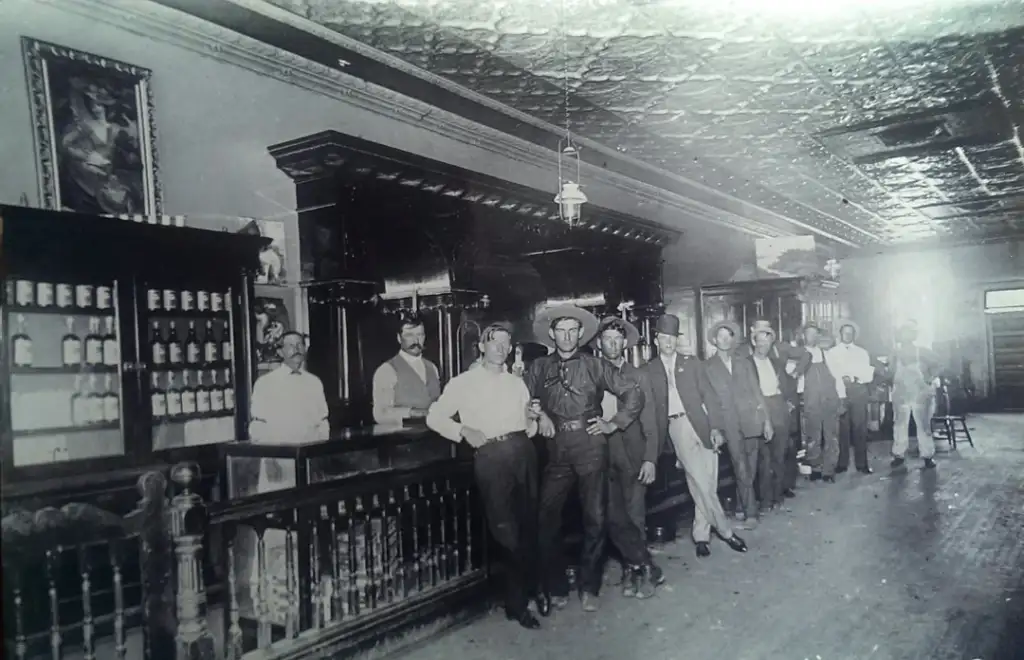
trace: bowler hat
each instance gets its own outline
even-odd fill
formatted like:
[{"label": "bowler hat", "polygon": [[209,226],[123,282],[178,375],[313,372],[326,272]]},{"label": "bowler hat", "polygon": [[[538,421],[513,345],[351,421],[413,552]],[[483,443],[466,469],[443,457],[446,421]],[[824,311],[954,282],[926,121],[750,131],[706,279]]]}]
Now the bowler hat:
[{"label": "bowler hat", "polygon": [[851,319],[844,318],[839,320],[835,325],[837,332],[841,334],[843,328],[848,326],[852,328],[854,332],[855,337],[860,337],[860,330],[859,326],[856,322]]},{"label": "bowler hat", "polygon": [[571,318],[577,320],[582,326],[579,342],[580,347],[589,342],[597,333],[599,324],[598,319],[588,311],[575,305],[561,304],[546,307],[537,312],[533,325],[534,334],[537,342],[549,346],[553,346],[549,331],[553,322],[564,318]]},{"label": "bowler hat", "polygon": [[680,321],[677,315],[671,314],[663,314],[657,320],[655,328],[655,334],[661,334],[670,335],[674,337],[678,335],[680,331]]},{"label": "bowler hat", "polygon": [[728,328],[735,338],[739,338],[743,335],[742,331],[737,323],[731,320],[724,320],[716,322],[708,331],[707,340],[713,344],[718,332],[721,328]]},{"label": "bowler hat", "polygon": [[609,316],[601,319],[597,332],[598,336],[610,327],[620,328],[624,331],[626,344],[626,349],[631,348],[639,342],[640,338],[640,334],[638,330],[634,325],[622,318],[613,316]]}]

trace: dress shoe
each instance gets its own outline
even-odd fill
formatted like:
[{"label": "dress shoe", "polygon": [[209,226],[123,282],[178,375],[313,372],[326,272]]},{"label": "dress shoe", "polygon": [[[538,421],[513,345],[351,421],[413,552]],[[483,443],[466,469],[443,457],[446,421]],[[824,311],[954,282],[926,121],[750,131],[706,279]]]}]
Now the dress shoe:
[{"label": "dress shoe", "polygon": [[663,572],[660,568],[652,563],[642,568],[639,575],[638,588],[635,596],[639,599],[646,599],[654,596],[656,591],[657,586],[664,583],[665,579]]},{"label": "dress shoe", "polygon": [[835,477],[832,475],[824,475],[821,480],[825,483],[835,483]]},{"label": "dress shoe", "polygon": [[732,550],[743,553],[747,552],[748,548],[744,541],[738,535],[734,534],[728,538],[724,539]]},{"label": "dress shoe", "polygon": [[794,498],[796,497],[796,493],[791,489],[785,489],[783,492],[784,497],[789,498]]},{"label": "dress shoe", "polygon": [[709,544],[708,542],[696,542],[696,553],[697,557],[707,557],[711,555]]},{"label": "dress shoe", "polygon": [[924,461],[924,469],[932,469],[936,467],[936,464],[933,458],[925,458]]},{"label": "dress shoe", "polygon": [[837,467],[835,471],[836,474],[841,474],[847,472],[848,468],[845,466],[841,467]]},{"label": "dress shoe", "polygon": [[533,630],[541,627],[539,621],[529,611],[525,611],[520,614],[514,614],[510,612],[505,613],[508,620],[515,621],[524,628]]},{"label": "dress shoe", "polygon": [[550,615],[552,607],[552,599],[550,595],[546,594],[541,594],[535,597],[535,601],[538,613],[545,617]]},{"label": "dress shoe", "polygon": [[808,479],[813,482],[820,481],[822,478],[822,473],[819,471],[812,471]]},{"label": "dress shoe", "polygon": [[898,468],[904,465],[905,461],[904,457],[894,457],[890,463],[891,468]]},{"label": "dress shoe", "polygon": [[867,475],[873,474],[873,469],[868,466],[863,466],[865,467],[860,467],[856,469],[860,473]]},{"label": "dress shoe", "polygon": [[598,595],[586,592],[583,592],[581,596],[581,604],[584,612],[597,612],[600,605],[600,600]]}]

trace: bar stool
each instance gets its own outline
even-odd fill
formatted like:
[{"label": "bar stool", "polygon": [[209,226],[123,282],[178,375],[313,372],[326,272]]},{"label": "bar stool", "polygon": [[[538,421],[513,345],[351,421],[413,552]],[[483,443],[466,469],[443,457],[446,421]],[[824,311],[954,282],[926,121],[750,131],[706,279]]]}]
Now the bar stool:
[{"label": "bar stool", "polygon": [[966,424],[965,416],[952,414],[951,403],[948,387],[948,383],[944,380],[941,387],[941,394],[944,406],[942,415],[932,415],[930,422],[931,432],[934,439],[946,439],[951,449],[955,451],[957,447],[956,435],[958,431],[963,433],[971,447],[974,448],[973,440]]}]

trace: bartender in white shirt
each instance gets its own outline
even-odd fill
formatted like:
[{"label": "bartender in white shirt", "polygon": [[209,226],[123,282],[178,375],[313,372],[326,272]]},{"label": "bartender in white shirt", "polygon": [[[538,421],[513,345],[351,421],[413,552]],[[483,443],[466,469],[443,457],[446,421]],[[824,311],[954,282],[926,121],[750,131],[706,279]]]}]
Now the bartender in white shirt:
[{"label": "bartender in white shirt", "polygon": [[[306,344],[303,335],[297,332],[289,332],[282,335],[280,351],[283,361],[281,366],[258,379],[253,390],[249,431],[253,443],[276,444],[299,444],[329,439],[328,409],[322,384],[319,378],[305,370]],[[254,546],[244,545],[249,555],[241,560],[250,564],[249,589],[258,612],[258,601],[266,602],[273,621],[282,626],[289,605],[286,552],[286,531],[279,529],[267,529],[263,535],[265,564],[261,572]],[[256,493],[262,493],[296,487],[295,461],[286,459],[262,458]],[[293,573],[293,584],[297,584],[297,573]]]},{"label": "bartender in white shirt", "polygon": [[[426,418],[427,426],[448,439],[466,444],[474,449],[474,473],[490,531],[506,553],[506,616],[528,629],[539,628],[539,622],[527,608],[530,595],[537,585],[538,567],[536,544],[538,481],[537,456],[530,436],[537,432],[539,408],[531,409],[530,395],[522,379],[508,372],[504,364],[511,351],[511,328],[497,322],[482,330],[479,344],[482,360],[480,367],[470,369],[450,381],[439,398],[430,408]],[[456,414],[462,422],[453,421]]]},{"label": "bartender in white shirt", "polygon": [[868,463],[867,446],[867,431],[868,385],[874,380],[874,369],[867,351],[854,343],[860,333],[859,325],[851,319],[842,319],[837,324],[840,342],[827,351],[827,361],[837,380],[837,388],[842,385],[841,397],[845,394],[844,411],[840,418],[839,455],[836,472],[841,473],[848,469],[850,449],[852,443],[856,469],[863,474],[869,474],[873,472]]}]

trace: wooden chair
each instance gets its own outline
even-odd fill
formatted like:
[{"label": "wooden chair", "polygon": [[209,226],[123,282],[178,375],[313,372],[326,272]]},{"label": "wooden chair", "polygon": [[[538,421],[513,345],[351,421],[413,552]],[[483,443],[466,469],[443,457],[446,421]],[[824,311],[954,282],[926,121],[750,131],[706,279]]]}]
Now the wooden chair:
[{"label": "wooden chair", "polygon": [[949,391],[949,382],[944,379],[939,390],[942,404],[942,414],[935,414],[931,417],[930,424],[933,439],[939,440],[946,439],[951,449],[955,451],[957,447],[957,433],[961,432],[966,438],[971,447],[975,447],[971,435],[966,423],[965,415],[953,413]]}]

